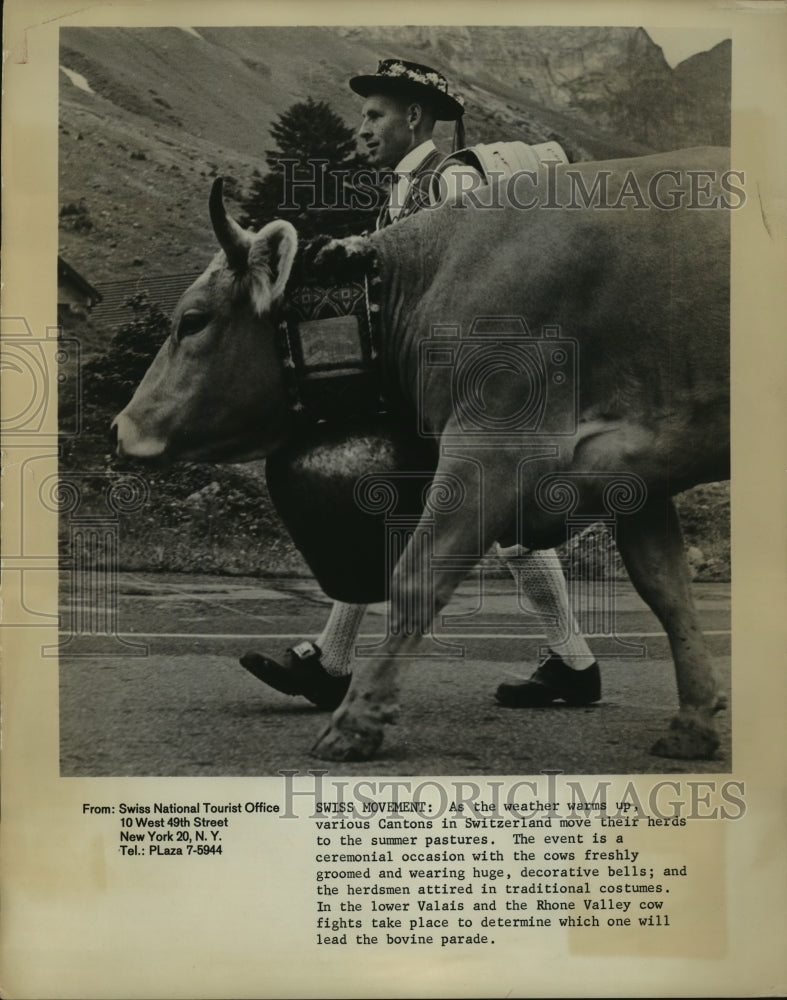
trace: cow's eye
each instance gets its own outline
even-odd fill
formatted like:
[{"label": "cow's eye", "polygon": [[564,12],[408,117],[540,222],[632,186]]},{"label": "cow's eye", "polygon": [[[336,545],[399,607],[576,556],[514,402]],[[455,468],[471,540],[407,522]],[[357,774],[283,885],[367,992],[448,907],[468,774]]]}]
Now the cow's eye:
[{"label": "cow's eye", "polygon": [[208,324],[209,318],[207,314],[198,310],[189,310],[182,315],[178,324],[176,335],[178,339],[198,333]]}]

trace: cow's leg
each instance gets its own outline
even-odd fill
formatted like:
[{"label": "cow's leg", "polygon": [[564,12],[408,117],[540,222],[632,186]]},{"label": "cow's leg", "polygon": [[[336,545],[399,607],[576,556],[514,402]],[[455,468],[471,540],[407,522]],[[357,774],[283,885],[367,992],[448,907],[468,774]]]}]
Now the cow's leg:
[{"label": "cow's leg", "polygon": [[711,758],[720,744],[713,718],[715,712],[725,707],[724,699],[719,697],[710,659],[699,624],[692,594],[681,529],[674,505],[671,500],[666,502],[651,502],[637,514],[621,520],[618,527],[618,545],[633,584],[660,620],[668,636],[675,665],[680,709],[669,730],[652,748],[651,752],[660,756],[688,759]]},{"label": "cow's leg", "polygon": [[[384,723],[395,721],[400,672],[407,658],[417,654],[418,641],[428,632],[435,617],[448,602],[467,571],[446,564],[442,559],[437,566],[432,564],[430,550],[422,541],[428,529],[434,528],[434,549],[441,556],[465,556],[477,549],[480,534],[482,550],[490,546],[510,520],[516,479],[516,463],[509,468],[499,468],[492,473],[499,482],[490,488],[488,474],[486,496],[493,498],[483,506],[483,523],[479,525],[478,504],[470,502],[444,516],[425,512],[392,575],[390,604],[391,626],[384,657],[367,660],[356,665],[347,695],[313,748],[313,752],[321,758],[335,760],[368,760],[382,744]],[[444,472],[461,478],[467,467],[451,458],[441,460],[435,479],[436,484]]]}]

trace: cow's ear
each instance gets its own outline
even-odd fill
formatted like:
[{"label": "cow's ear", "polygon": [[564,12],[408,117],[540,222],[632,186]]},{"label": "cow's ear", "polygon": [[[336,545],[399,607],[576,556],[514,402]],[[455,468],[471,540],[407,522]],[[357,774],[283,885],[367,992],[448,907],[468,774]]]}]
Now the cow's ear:
[{"label": "cow's ear", "polygon": [[253,284],[252,292],[255,308],[259,315],[272,307],[283,295],[295,257],[298,242],[296,230],[290,223],[283,220],[277,220],[267,225],[258,233],[250,250],[248,262]]}]

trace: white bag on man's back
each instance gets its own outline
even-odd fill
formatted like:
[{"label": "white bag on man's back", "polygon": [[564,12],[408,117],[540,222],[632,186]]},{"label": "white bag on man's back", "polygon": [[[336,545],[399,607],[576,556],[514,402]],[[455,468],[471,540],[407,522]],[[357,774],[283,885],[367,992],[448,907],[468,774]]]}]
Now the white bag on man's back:
[{"label": "white bag on man's back", "polygon": [[487,181],[509,177],[520,172],[537,170],[541,164],[548,162],[567,164],[569,159],[560,145],[555,140],[533,145],[527,144],[521,141],[512,141],[476,145],[453,153],[439,166],[438,171],[449,162],[459,161],[477,169]]}]

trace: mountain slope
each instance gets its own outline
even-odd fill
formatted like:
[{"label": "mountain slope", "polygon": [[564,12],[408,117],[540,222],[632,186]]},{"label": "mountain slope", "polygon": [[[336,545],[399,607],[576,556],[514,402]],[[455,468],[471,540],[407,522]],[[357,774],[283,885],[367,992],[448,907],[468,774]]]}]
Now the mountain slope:
[{"label": "mountain slope", "polygon": [[[346,84],[352,74],[373,70],[381,56],[399,56],[439,66],[467,99],[467,129],[469,142],[519,138],[533,143],[557,137],[576,159],[604,158],[725,140],[729,134],[729,45],[725,43],[672,69],[644,31],[636,28],[418,28],[66,28],[61,33],[61,77],[60,154],[61,205],[81,204],[87,225],[76,229],[64,219],[61,254],[94,284],[145,274],[166,274],[202,268],[215,249],[205,206],[212,176],[229,175],[243,190],[273,144],[268,131],[276,117],[294,102],[310,96],[327,101],[354,127],[359,101]],[[437,141],[449,145],[453,128],[441,124]]]}]

